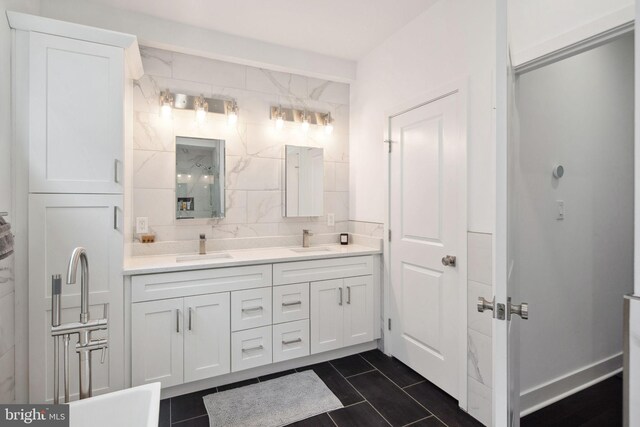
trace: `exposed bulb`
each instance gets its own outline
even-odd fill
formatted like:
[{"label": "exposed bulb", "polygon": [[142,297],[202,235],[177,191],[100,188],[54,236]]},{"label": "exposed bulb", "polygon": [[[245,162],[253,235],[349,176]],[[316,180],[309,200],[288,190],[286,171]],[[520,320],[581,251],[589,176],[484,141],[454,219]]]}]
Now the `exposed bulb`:
[{"label": "exposed bulb", "polygon": [[206,111],[204,108],[198,108],[196,111],[196,121],[199,123],[203,123],[206,119],[207,112]]},{"label": "exposed bulb", "polygon": [[310,126],[308,118],[305,113],[301,126],[303,132],[306,133],[308,132]]},{"label": "exposed bulb", "polygon": [[332,134],[333,130],[333,125],[330,123],[328,123],[324,125],[325,134],[330,135]]},{"label": "exposed bulb", "polygon": [[165,103],[165,104],[162,105],[161,110],[161,116],[165,119],[170,119],[172,115],[172,109],[171,105]]},{"label": "exposed bulb", "polygon": [[172,94],[168,91],[163,91],[160,95],[160,102],[161,106],[160,111],[162,119],[170,119],[172,115],[172,108],[173,98]]},{"label": "exposed bulb", "polygon": [[235,111],[231,111],[228,115],[228,124],[229,126],[233,126],[237,123],[238,117],[237,113]]},{"label": "exposed bulb", "polygon": [[284,120],[281,115],[276,119],[275,124],[275,126],[277,130],[279,130],[283,129],[284,125]]}]

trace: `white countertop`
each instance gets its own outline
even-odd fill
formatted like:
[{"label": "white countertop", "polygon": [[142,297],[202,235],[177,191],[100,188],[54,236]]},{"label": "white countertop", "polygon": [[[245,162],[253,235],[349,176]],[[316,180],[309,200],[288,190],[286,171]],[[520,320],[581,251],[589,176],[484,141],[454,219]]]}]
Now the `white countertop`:
[{"label": "white countertop", "polygon": [[[177,262],[177,257],[185,255],[197,255],[195,254],[180,254],[145,256],[132,257],[125,259],[123,271],[124,275],[148,274],[225,267],[285,262],[335,258],[350,256],[369,255],[383,253],[380,249],[353,244],[345,245],[333,244],[335,245],[325,245],[313,246],[306,252],[295,252],[294,249],[302,249],[298,247],[278,247],[224,251],[231,256],[227,258],[193,260]],[[214,254],[217,252],[209,252],[208,255]],[[316,247],[320,251],[312,251]]]}]

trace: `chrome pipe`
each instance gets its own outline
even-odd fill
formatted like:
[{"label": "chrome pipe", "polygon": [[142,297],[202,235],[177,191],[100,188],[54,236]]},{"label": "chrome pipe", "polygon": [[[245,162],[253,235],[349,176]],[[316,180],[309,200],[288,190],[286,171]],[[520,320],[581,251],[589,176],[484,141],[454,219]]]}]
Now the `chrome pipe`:
[{"label": "chrome pipe", "polygon": [[70,337],[67,333],[63,338],[64,344],[64,386],[65,404],[70,402],[69,392],[70,388],[70,383],[69,360],[69,341]]},{"label": "chrome pipe", "polygon": [[53,336],[59,336],[61,335],[95,331],[100,330],[107,330],[108,320],[105,318],[101,319],[91,320],[86,323],[74,322],[66,323],[52,328],[51,332]]},{"label": "chrome pipe", "polygon": [[[60,325],[61,311],[60,303],[61,287],[61,276],[58,274],[52,276],[52,318],[51,320],[52,328]],[[59,404],[59,347],[59,337],[54,335],[53,337],[54,341],[53,346],[53,359],[54,377],[53,384],[54,390],[53,394],[54,404]]]},{"label": "chrome pipe", "polygon": [[88,261],[86,251],[83,247],[78,247],[73,250],[68,266],[67,273],[67,284],[75,284],[76,282],[77,267],[79,261],[81,264],[81,304],[80,323],[87,323],[89,319],[89,293],[88,289],[89,277],[89,272]]}]

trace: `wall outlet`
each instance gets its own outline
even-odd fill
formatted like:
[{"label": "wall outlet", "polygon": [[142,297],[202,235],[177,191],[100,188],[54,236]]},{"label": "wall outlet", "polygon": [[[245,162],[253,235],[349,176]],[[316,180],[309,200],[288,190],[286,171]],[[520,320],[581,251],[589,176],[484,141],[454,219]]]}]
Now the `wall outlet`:
[{"label": "wall outlet", "polygon": [[139,234],[145,234],[149,232],[149,230],[148,217],[136,217],[136,233]]},{"label": "wall outlet", "polygon": [[327,216],[327,225],[330,226],[335,226],[335,214],[333,213],[328,213]]}]

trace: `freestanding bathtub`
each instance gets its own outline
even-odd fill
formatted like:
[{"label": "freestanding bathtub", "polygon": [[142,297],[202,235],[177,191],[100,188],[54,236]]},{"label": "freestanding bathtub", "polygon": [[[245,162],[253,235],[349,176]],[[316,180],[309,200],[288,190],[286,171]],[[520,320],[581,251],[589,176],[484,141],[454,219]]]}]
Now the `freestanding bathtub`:
[{"label": "freestanding bathtub", "polygon": [[157,382],[72,402],[69,404],[70,416],[70,427],[158,427],[160,393],[161,385]]}]

